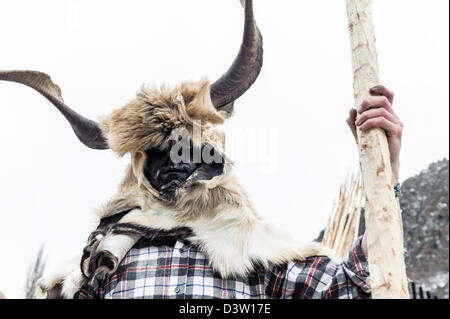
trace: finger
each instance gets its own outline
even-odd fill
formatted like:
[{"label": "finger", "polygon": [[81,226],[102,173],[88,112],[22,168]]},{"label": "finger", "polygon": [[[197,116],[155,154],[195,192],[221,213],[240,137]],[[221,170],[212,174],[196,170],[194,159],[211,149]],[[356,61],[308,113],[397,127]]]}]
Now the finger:
[{"label": "finger", "polygon": [[387,120],[396,124],[401,124],[401,123],[398,118],[393,115],[383,108],[374,108],[376,109],[371,109],[366,111],[362,114],[360,116],[355,123],[358,127],[365,123],[368,120],[374,118],[383,117],[387,119]]},{"label": "finger", "polygon": [[383,108],[387,110],[387,111],[395,116],[396,116],[391,104],[388,99],[384,96],[371,96],[366,99],[363,102],[360,107],[358,111],[358,113],[362,114],[363,113],[370,109],[377,108]]},{"label": "finger", "polygon": [[351,109],[349,113],[349,116],[346,121],[351,130],[353,135],[354,135],[355,139],[357,138],[357,131],[355,122],[356,120],[357,114],[357,110],[355,109]]},{"label": "finger", "polygon": [[402,131],[402,127],[400,124],[394,123],[390,121],[383,117],[379,117],[375,118],[372,118],[368,120],[358,128],[362,131],[366,131],[375,128],[380,128],[385,130],[387,135],[390,136],[396,136],[401,137]]},{"label": "finger", "polygon": [[384,86],[383,85],[379,85],[370,89],[370,94],[374,96],[385,96],[391,104],[393,104],[394,98],[394,92],[388,89]]}]

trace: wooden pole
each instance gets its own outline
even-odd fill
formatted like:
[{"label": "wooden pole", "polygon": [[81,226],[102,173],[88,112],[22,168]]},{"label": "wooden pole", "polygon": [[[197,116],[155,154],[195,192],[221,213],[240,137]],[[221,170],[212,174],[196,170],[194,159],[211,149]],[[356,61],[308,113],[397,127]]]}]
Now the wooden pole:
[{"label": "wooden pole", "polygon": [[[368,248],[368,257],[372,298],[377,299],[408,299],[407,279],[404,259],[403,236],[400,207],[394,193],[392,182],[392,173],[387,139],[384,131],[380,129],[374,129],[367,132],[358,131],[358,145],[363,184],[366,200],[366,232]],[[358,108],[370,94],[369,89],[379,84],[379,71],[375,37],[372,22],[371,4],[370,0],[346,0],[352,56],[354,80],[353,84],[356,107]]]}]

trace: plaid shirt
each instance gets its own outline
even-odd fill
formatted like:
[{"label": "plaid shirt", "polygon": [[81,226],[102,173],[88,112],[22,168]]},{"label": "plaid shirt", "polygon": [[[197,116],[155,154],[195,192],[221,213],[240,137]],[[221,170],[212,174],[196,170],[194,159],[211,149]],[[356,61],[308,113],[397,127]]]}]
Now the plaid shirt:
[{"label": "plaid shirt", "polygon": [[370,298],[370,288],[367,282],[368,276],[368,267],[366,259],[361,248],[361,239],[360,237],[344,260],[335,260],[325,257],[312,257],[280,266],[272,266],[267,269],[258,270],[245,278],[223,279],[209,266],[207,257],[197,248],[184,241],[160,242],[141,240],[131,249],[122,261],[115,273],[102,278],[95,277],[90,285],[86,286],[74,296],[79,299],[126,299],[137,298],[176,299],[210,298],[267,299],[290,298]]}]

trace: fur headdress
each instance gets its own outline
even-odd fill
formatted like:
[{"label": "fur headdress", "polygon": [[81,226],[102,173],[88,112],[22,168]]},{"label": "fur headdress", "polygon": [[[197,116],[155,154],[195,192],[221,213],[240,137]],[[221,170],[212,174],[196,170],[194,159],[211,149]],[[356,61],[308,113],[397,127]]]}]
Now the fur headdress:
[{"label": "fur headdress", "polygon": [[[233,113],[233,104],[255,81],[262,66],[262,37],[253,19],[252,0],[246,0],[244,37],[241,49],[234,63],[224,76],[212,84],[205,80],[185,83],[173,88],[163,87],[159,89],[143,87],[134,99],[121,108],[104,117],[97,123],[77,114],[64,103],[59,87],[52,82],[49,76],[39,72],[23,71],[0,71],[0,79],[24,84],[37,90],[53,103],[68,120],[80,141],[93,149],[110,149],[120,156],[131,154],[131,162],[115,196],[104,206],[99,215],[99,226],[91,235],[83,254],[74,266],[39,281],[41,297],[61,296],[70,298],[96,275],[114,272],[125,255],[141,237],[170,236],[182,237],[198,247],[207,255],[213,269],[221,274],[223,278],[247,275],[254,270],[255,265],[282,264],[312,256],[329,255],[329,251],[316,243],[298,244],[284,232],[264,222],[254,209],[247,196],[232,172],[232,162],[226,156],[224,146],[224,134],[217,128]],[[203,164],[194,165],[187,178],[172,188],[170,193],[165,193],[153,183],[146,172],[147,166],[153,164],[148,152],[169,152],[179,140],[174,135],[174,131],[185,131],[193,149],[213,151],[222,162],[214,166]]]}]

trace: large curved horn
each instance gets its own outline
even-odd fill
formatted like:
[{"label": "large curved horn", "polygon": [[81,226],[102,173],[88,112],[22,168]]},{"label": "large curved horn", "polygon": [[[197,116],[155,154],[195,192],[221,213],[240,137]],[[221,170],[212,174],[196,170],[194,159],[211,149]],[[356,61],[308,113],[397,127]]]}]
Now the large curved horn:
[{"label": "large curved horn", "polygon": [[98,123],[88,119],[80,115],[67,106],[64,102],[62,97],[60,88],[55,84],[51,80],[47,74],[35,71],[0,71],[0,80],[15,82],[23,84],[36,90],[49,100],[64,116],[69,122],[80,141],[90,148],[95,149],[108,149],[109,147],[107,142],[103,136],[98,124]]},{"label": "large curved horn", "polygon": [[224,109],[248,90],[258,77],[263,63],[263,40],[260,32],[256,25],[254,18],[252,0],[240,0],[245,9],[245,24],[243,40],[239,53],[229,70],[219,79],[211,85],[211,98],[214,105],[218,110]]}]

